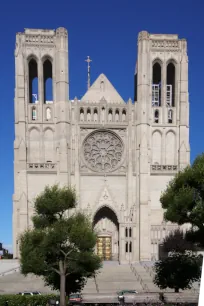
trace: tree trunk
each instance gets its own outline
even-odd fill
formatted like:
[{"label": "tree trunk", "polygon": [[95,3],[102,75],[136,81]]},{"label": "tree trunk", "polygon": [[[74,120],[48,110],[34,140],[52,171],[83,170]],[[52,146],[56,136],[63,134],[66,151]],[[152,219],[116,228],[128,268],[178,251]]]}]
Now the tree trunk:
[{"label": "tree trunk", "polygon": [[60,276],[60,306],[66,306],[66,298],[65,294],[66,278],[65,273],[61,273]]},{"label": "tree trunk", "polygon": [[179,288],[175,288],[175,293],[179,293]]}]

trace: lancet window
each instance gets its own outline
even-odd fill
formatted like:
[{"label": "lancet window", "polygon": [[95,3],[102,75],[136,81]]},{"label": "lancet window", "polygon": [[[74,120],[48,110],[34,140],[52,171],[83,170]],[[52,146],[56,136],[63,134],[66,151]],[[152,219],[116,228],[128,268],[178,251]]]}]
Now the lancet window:
[{"label": "lancet window", "polygon": [[161,106],[161,72],[161,66],[157,61],[153,66],[152,84],[152,106]]}]

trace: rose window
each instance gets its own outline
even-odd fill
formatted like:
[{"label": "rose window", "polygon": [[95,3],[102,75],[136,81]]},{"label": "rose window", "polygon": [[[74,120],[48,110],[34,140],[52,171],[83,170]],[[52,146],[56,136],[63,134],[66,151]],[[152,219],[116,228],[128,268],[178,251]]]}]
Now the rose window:
[{"label": "rose window", "polygon": [[92,170],[100,172],[107,172],[115,170],[120,162],[122,158],[123,150],[123,144],[119,137],[110,132],[98,131],[93,133],[86,138],[84,143],[83,148],[84,157],[88,165]]}]

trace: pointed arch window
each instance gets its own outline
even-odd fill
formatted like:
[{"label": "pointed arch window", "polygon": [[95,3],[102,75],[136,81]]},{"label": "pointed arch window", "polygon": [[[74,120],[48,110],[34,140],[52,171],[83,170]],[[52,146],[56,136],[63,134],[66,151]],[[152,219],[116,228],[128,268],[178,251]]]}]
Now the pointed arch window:
[{"label": "pointed arch window", "polygon": [[32,115],[31,113],[32,119],[33,121],[37,120],[37,112],[36,107],[32,107]]},{"label": "pointed arch window", "polygon": [[126,111],[127,110],[123,109],[122,114],[122,121],[125,121],[126,119]]},{"label": "pointed arch window", "polygon": [[126,226],[125,231],[125,237],[128,237],[128,228]]},{"label": "pointed arch window", "polygon": [[154,113],[154,123],[159,123],[159,110],[155,110]]},{"label": "pointed arch window", "polygon": [[106,121],[105,120],[105,109],[106,108],[102,107],[102,122]]},{"label": "pointed arch window", "polygon": [[33,58],[29,61],[28,65],[29,83],[29,103],[37,103],[38,101],[38,68],[37,61]]},{"label": "pointed arch window", "polygon": [[52,63],[50,59],[46,59],[43,64],[43,75],[44,93],[44,103],[46,104],[53,103],[53,88],[52,71]]},{"label": "pointed arch window", "polygon": [[166,90],[166,105],[169,106],[175,106],[175,66],[171,61],[167,66],[167,73],[166,77],[167,81]]},{"label": "pointed arch window", "polygon": [[157,62],[153,64],[152,73],[152,106],[161,106],[161,80],[161,67],[160,63]]},{"label": "pointed arch window", "polygon": [[98,120],[98,111],[95,107],[94,112],[94,122],[97,122]]},{"label": "pointed arch window", "polygon": [[127,254],[128,252],[128,242],[126,242],[125,246],[125,250]]},{"label": "pointed arch window", "polygon": [[131,254],[132,250],[132,242],[129,242],[129,251]]},{"label": "pointed arch window", "polygon": [[173,121],[173,110],[169,109],[171,110],[168,110],[168,123],[172,123]]},{"label": "pointed arch window", "polygon": [[112,109],[109,109],[108,116],[108,121],[111,122],[112,122],[112,116],[113,118],[112,113]]},{"label": "pointed arch window", "polygon": [[84,109],[82,107],[80,110],[80,121],[84,121]]},{"label": "pointed arch window", "polygon": [[100,90],[103,91],[105,90],[105,85],[104,81],[101,81],[100,84]]},{"label": "pointed arch window", "polygon": [[132,235],[132,228],[130,226],[129,231],[129,236],[131,239]]},{"label": "pointed arch window", "polygon": [[115,121],[118,122],[119,120],[119,111],[120,110],[116,109],[115,116]]},{"label": "pointed arch window", "polygon": [[91,111],[88,107],[87,114],[87,121],[91,121]]}]

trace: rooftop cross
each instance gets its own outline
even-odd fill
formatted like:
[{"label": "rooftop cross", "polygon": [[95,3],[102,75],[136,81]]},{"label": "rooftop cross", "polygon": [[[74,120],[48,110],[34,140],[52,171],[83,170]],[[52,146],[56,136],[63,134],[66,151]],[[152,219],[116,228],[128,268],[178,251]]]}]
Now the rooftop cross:
[{"label": "rooftop cross", "polygon": [[90,86],[90,62],[92,62],[92,59],[91,61],[90,56],[87,56],[87,59],[85,61],[87,62],[88,66],[88,76],[87,87],[89,90]]}]

